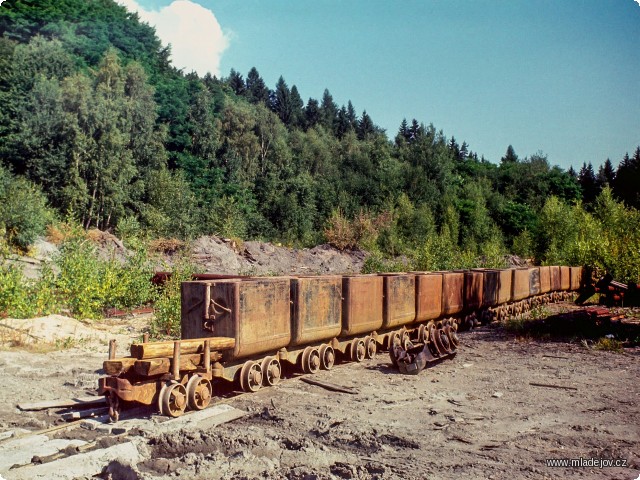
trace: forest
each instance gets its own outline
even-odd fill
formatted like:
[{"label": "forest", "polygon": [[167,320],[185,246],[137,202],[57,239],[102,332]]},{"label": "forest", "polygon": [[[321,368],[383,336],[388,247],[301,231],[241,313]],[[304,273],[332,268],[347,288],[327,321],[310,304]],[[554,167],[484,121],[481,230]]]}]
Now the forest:
[{"label": "forest", "polygon": [[295,84],[281,78],[270,88],[255,67],[245,74],[232,70],[223,78],[186,73],[171,66],[169,48],[161,43],[153,28],[111,0],[5,0],[0,11],[0,232],[8,248],[25,249],[53,223],[108,230],[125,239],[177,238],[187,240],[203,235],[266,240],[301,248],[327,242],[339,248],[362,248],[370,253],[367,267],[370,271],[399,268],[430,269],[503,265],[508,253],[546,263],[585,264],[613,272],[619,279],[640,279],[640,146],[621,159],[616,169],[608,158],[596,170],[590,161],[567,171],[553,165],[542,151],[521,158],[510,144],[498,164],[490,162],[466,143],[420,119],[402,120],[396,132],[384,132],[370,115],[351,104],[337,105],[327,87],[317,98],[302,99]]}]

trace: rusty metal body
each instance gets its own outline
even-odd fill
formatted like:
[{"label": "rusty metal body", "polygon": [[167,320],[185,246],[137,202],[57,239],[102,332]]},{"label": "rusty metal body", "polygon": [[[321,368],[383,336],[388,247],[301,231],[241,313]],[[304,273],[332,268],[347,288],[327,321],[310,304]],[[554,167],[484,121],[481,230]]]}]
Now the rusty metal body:
[{"label": "rusty metal body", "polygon": [[464,311],[471,311],[479,309],[483,306],[483,289],[484,275],[482,271],[474,270],[464,271]]},{"label": "rusty metal body", "polygon": [[411,274],[381,274],[383,281],[383,320],[382,329],[385,330],[413,323],[416,318],[416,296],[415,275]]},{"label": "rusty metal body", "polygon": [[342,329],[341,336],[352,336],[371,332],[380,329],[383,324],[383,277],[375,275],[352,275],[343,277],[342,282]]},{"label": "rusty metal body", "polygon": [[571,274],[570,267],[566,266],[561,266],[560,269],[560,286],[561,290],[566,291],[570,290],[571,286]]},{"label": "rusty metal body", "polygon": [[528,269],[529,273],[529,296],[533,296],[541,294],[541,288],[540,269],[537,267],[533,267]]},{"label": "rusty metal body", "polygon": [[[253,356],[286,347],[291,341],[290,302],[290,277],[273,277],[271,278],[229,279],[206,282],[184,282],[182,294],[194,287],[198,290],[205,289],[204,300],[194,304],[187,302],[183,303],[182,332],[182,339],[197,338],[213,335],[233,338],[237,341],[229,360]],[[200,314],[191,315],[192,311]]]},{"label": "rusty metal body", "polygon": [[416,272],[415,279],[416,296],[415,300],[416,318],[416,322],[423,322],[439,318],[442,314],[442,303],[443,277],[442,273],[422,272]]},{"label": "rusty metal body", "polygon": [[494,269],[478,269],[477,271],[482,272],[483,278],[483,294],[482,307],[492,307],[499,304],[500,280],[500,270]]},{"label": "rusty metal body", "polygon": [[539,266],[540,284],[540,293],[545,294],[551,291],[551,274],[549,266]]},{"label": "rusty metal body", "polygon": [[513,268],[512,271],[512,301],[520,301],[530,296],[530,292],[529,268]]},{"label": "rusty metal body", "polygon": [[297,277],[291,279],[291,319],[292,333],[291,346],[295,347],[315,342],[324,341],[340,335],[342,328],[342,276],[310,276],[308,277]]},{"label": "rusty metal body", "polygon": [[442,272],[443,276],[442,297],[442,311],[443,315],[454,315],[464,311],[464,271],[455,271],[453,272]]},{"label": "rusty metal body", "polygon": [[582,267],[570,267],[570,291],[578,291],[581,287],[582,283],[583,269]]},{"label": "rusty metal body", "polygon": [[560,291],[561,289],[560,267],[558,266],[550,266],[549,269],[550,269],[551,291],[554,292]]}]

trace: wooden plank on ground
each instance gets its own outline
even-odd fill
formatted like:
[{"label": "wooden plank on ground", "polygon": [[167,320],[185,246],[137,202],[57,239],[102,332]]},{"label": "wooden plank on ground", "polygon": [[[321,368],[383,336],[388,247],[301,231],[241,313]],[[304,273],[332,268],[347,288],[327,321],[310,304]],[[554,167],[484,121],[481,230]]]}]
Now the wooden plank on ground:
[{"label": "wooden plank on ground", "polygon": [[[235,339],[228,337],[210,337],[185,340],[180,340],[181,354],[185,354],[202,353],[206,339],[210,342],[210,351],[231,349],[235,347]],[[144,359],[164,357],[171,357],[173,354],[173,349],[174,341],[165,341],[161,342],[137,343],[131,345],[130,351],[131,356],[141,360]]]},{"label": "wooden plank on ground", "polygon": [[[191,432],[198,430],[207,430],[214,427],[240,418],[248,414],[247,412],[236,408],[227,404],[217,404],[200,411],[189,412],[179,417],[170,419],[162,423],[148,426],[149,431],[157,434],[159,432],[175,432],[181,430],[187,430]],[[147,427],[143,427],[142,430],[147,430]]]},{"label": "wooden plank on ground", "polygon": [[81,397],[66,399],[50,400],[32,403],[21,403],[16,406],[23,411],[42,410],[50,408],[57,408],[81,406],[87,406],[98,405],[106,403],[105,397],[88,396],[86,397]]},{"label": "wooden plank on ground", "polygon": [[60,415],[63,420],[68,421],[76,420],[86,418],[94,417],[102,415],[108,414],[109,408],[107,407],[99,407],[101,408],[87,409],[73,412],[65,413]]},{"label": "wooden plank on ground", "polygon": [[328,390],[333,391],[344,393],[353,394],[359,394],[358,390],[352,388],[321,381],[307,377],[301,377],[300,380],[306,383],[324,388]]}]

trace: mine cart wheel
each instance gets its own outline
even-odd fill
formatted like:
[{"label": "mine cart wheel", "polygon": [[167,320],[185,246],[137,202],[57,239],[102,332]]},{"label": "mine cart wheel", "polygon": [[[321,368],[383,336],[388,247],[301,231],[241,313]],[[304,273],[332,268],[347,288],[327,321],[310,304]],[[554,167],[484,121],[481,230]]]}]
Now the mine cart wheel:
[{"label": "mine cart wheel", "polygon": [[370,359],[374,358],[377,352],[377,347],[375,339],[370,336],[369,336],[364,339],[365,346],[365,357],[369,359]]},{"label": "mine cart wheel", "polygon": [[350,361],[361,362],[365,359],[366,349],[365,344],[363,339],[356,338],[351,341],[350,356]]},{"label": "mine cart wheel", "polygon": [[449,326],[446,326],[443,330],[446,335],[448,339],[452,349],[456,349],[459,344],[459,339],[457,335],[456,331]]},{"label": "mine cart wheel", "polygon": [[161,394],[162,407],[161,412],[165,415],[172,417],[177,417],[183,414],[187,406],[187,392],[185,386],[177,382],[173,382],[166,385],[166,388],[163,387]]},{"label": "mine cart wheel", "polygon": [[405,344],[408,339],[409,341],[410,334],[404,327],[399,330],[398,331],[399,334],[401,339],[402,344]]},{"label": "mine cart wheel", "polygon": [[281,365],[278,359],[272,356],[264,358],[261,364],[261,368],[263,376],[263,382],[264,386],[274,386],[278,384],[281,378],[282,368],[281,370]]},{"label": "mine cart wheel", "polygon": [[321,366],[323,369],[330,370],[334,366],[335,362],[335,352],[333,348],[329,345],[324,344],[319,349],[319,353],[321,361]]},{"label": "mine cart wheel", "polygon": [[318,372],[320,368],[321,364],[321,359],[320,354],[317,348],[311,347],[306,347],[303,352],[301,361],[303,373],[309,373],[313,374]]},{"label": "mine cart wheel", "polygon": [[166,392],[168,383],[163,383],[163,384],[160,390],[157,401],[157,405],[159,413],[164,416],[166,414],[163,409],[163,399],[165,392]]},{"label": "mine cart wheel", "polygon": [[212,397],[213,391],[211,383],[209,380],[195,373],[189,380],[186,387],[188,403],[189,408],[193,410],[202,410],[210,404]]},{"label": "mine cart wheel", "polygon": [[119,398],[114,390],[110,390],[106,397],[109,408],[109,418],[112,423],[116,423],[119,419],[120,411]]},{"label": "mine cart wheel", "polygon": [[261,388],[263,379],[263,375],[260,363],[252,361],[247,361],[243,366],[240,373],[240,385],[243,391],[248,392],[255,392]]},{"label": "mine cart wheel", "polygon": [[397,332],[392,332],[387,335],[386,340],[386,349],[390,351],[391,351],[396,344],[401,346],[401,337],[399,333]]},{"label": "mine cart wheel", "polygon": [[444,329],[439,329],[437,333],[438,336],[439,334],[440,343],[441,341],[442,346],[446,353],[452,353],[452,346],[449,338]]},{"label": "mine cart wheel", "polygon": [[423,324],[419,326],[418,330],[417,339],[418,343],[426,343],[426,342],[428,338],[428,332],[425,326]]},{"label": "mine cart wheel", "polygon": [[436,325],[431,324],[428,328],[428,347],[433,356],[439,357],[445,353],[442,351],[437,340],[437,336],[438,331],[435,326]]}]

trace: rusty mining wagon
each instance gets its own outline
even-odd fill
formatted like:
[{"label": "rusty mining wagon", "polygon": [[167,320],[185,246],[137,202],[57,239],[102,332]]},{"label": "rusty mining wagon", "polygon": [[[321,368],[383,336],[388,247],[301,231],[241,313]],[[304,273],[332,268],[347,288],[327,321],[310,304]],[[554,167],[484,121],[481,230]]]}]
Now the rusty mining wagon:
[{"label": "rusty mining wagon", "polygon": [[338,360],[359,362],[372,357],[380,350],[388,350],[392,362],[405,373],[417,373],[430,363],[454,356],[458,345],[457,329],[471,327],[479,323],[521,314],[536,305],[563,298],[581,287],[582,268],[553,266],[510,269],[482,269],[435,272],[415,272],[371,275],[289,276],[263,278],[214,275],[183,283],[181,291],[181,340],[137,343],[131,346],[130,356],[115,358],[115,348],[110,348],[109,359],[104,362],[105,375],[99,382],[100,392],[108,398],[112,420],[117,420],[122,402],[156,405],[162,415],[177,416],[188,410],[199,410],[208,406],[214,397],[216,382],[233,382],[241,391],[250,392],[279,383],[285,368],[311,375],[322,369],[331,369]]}]

